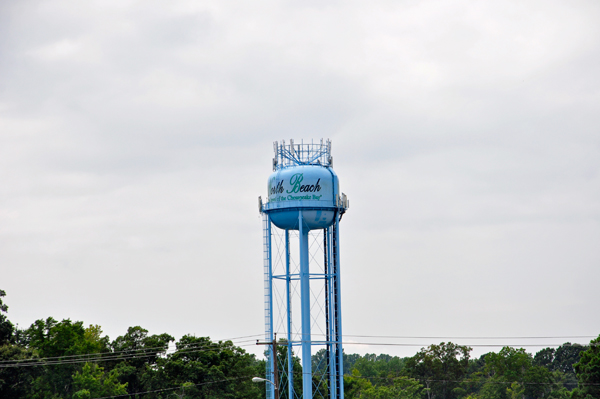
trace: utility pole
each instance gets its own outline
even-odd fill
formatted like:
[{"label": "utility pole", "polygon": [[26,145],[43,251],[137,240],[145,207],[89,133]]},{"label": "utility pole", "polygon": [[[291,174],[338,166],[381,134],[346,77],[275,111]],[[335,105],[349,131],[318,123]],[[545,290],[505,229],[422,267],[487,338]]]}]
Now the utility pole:
[{"label": "utility pole", "polygon": [[257,339],[257,345],[271,345],[272,347],[273,358],[274,370],[274,380],[273,384],[275,389],[275,399],[280,399],[279,388],[278,364],[277,355],[277,341],[276,334],[275,332],[273,342],[259,342]]}]

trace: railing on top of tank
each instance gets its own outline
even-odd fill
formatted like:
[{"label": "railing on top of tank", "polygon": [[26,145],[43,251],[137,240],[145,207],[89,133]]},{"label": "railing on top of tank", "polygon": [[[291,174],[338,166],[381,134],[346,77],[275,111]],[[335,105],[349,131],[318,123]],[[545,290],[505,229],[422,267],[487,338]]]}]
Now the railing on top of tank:
[{"label": "railing on top of tank", "polygon": [[317,165],[329,167],[333,166],[333,162],[331,154],[331,141],[328,139],[324,142],[322,138],[319,143],[313,143],[305,144],[302,140],[301,144],[297,144],[291,139],[288,145],[283,139],[281,143],[274,142],[274,148],[275,156],[273,159],[273,171],[286,167],[300,165]]}]

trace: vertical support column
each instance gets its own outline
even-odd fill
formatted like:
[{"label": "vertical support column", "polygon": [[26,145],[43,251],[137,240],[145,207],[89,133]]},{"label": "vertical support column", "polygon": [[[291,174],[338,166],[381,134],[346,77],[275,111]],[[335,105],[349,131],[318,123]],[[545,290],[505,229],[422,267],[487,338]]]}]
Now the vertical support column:
[{"label": "vertical support column", "polygon": [[341,301],[341,291],[340,270],[339,225],[340,215],[336,212],[333,237],[334,243],[335,280],[335,294],[336,298],[335,303],[336,344],[337,366],[338,390],[338,399],[344,399],[343,368],[342,330]]},{"label": "vertical support column", "polygon": [[309,266],[308,237],[309,229],[304,225],[303,213],[300,209],[299,214],[300,272],[301,304],[302,338],[302,357],[303,379],[303,399],[312,399],[312,380],[311,347],[311,328],[310,305],[310,283]]},{"label": "vertical support column", "polygon": [[[273,316],[272,318],[273,302],[272,287],[273,283],[272,262],[271,221],[269,215],[263,213],[263,234],[264,278],[265,287],[264,289],[265,321],[265,339],[269,342],[273,342]],[[272,349],[269,349],[269,356],[266,369],[266,378],[272,381],[274,368]],[[266,384],[266,398],[270,399],[275,397],[274,387],[270,384]]]},{"label": "vertical support column", "polygon": [[329,323],[327,348],[330,354],[328,367],[330,375],[329,378],[329,390],[331,399],[337,399],[337,385],[338,381],[337,374],[336,336],[335,299],[335,267],[334,265],[335,259],[333,251],[335,247],[333,239],[333,227],[329,226],[326,231],[328,244],[326,249],[325,249],[328,255],[328,272],[326,278],[328,289],[328,305],[326,309],[330,322]]},{"label": "vertical support column", "polygon": [[331,339],[330,328],[331,330],[330,324],[331,320],[330,315],[330,268],[329,261],[330,257],[328,251],[329,244],[328,235],[328,228],[323,229],[323,242],[324,264],[324,279],[325,301],[325,329],[326,335],[325,339],[326,345],[326,356],[325,360],[326,372],[325,379],[329,387],[330,395],[329,397],[332,397],[331,392],[332,385],[331,384],[331,363],[330,359],[331,353],[331,347],[330,343]]},{"label": "vertical support column", "polygon": [[285,230],[285,254],[286,276],[286,291],[287,313],[287,345],[288,343],[287,352],[288,361],[287,368],[288,390],[288,399],[294,399],[293,370],[292,335],[292,315],[291,294],[290,255],[290,251],[289,230]]}]

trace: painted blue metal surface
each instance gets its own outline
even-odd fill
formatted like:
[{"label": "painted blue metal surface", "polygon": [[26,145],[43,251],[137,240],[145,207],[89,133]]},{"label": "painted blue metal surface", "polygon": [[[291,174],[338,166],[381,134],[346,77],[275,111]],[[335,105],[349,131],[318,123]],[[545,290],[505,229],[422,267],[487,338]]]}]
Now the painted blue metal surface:
[{"label": "painted blue metal surface", "polygon": [[308,240],[309,229],[305,226],[302,211],[299,211],[299,228],[300,246],[299,250],[300,264],[300,276],[301,304],[302,358],[303,394],[303,399],[312,399],[312,362],[311,339],[311,317],[310,312],[311,308],[309,263]]},{"label": "painted blue metal surface", "polygon": [[339,238],[339,223],[341,218],[337,218],[333,230],[333,249],[335,273],[333,278],[335,299],[334,311],[335,313],[335,340],[337,361],[336,368],[336,377],[339,379],[336,385],[337,393],[337,397],[344,399],[343,368],[342,332],[341,294],[340,263]]},{"label": "painted blue metal surface", "polygon": [[285,259],[286,281],[286,305],[287,313],[286,317],[287,327],[287,339],[288,343],[287,348],[287,360],[288,398],[294,398],[293,358],[292,337],[292,319],[291,311],[292,307],[291,300],[291,286],[290,259],[290,250],[289,231],[285,229]]},{"label": "painted blue metal surface", "polygon": [[309,229],[324,229],[331,225],[334,221],[337,200],[336,195],[339,191],[339,181],[337,176],[331,168],[317,165],[297,165],[279,169],[270,176],[268,182],[268,201],[264,206],[264,211],[272,215],[272,221],[278,228],[298,230],[298,210],[306,210],[304,218],[306,224]]},{"label": "painted blue metal surface", "polygon": [[339,185],[337,176],[330,168],[316,165],[299,165],[280,169],[270,175],[268,182],[268,202],[284,207],[290,201],[298,201],[301,206],[304,200],[311,201],[322,206],[334,208],[334,192],[336,192]]},{"label": "painted blue metal surface", "polygon": [[[271,248],[272,244],[271,237],[271,223],[268,214],[263,214],[263,243],[264,271],[264,282],[265,286],[264,290],[265,298],[264,302],[265,308],[265,338],[267,342],[272,342],[273,338],[273,295],[272,284],[273,280],[272,265],[272,255]],[[266,364],[266,378],[273,382],[274,374],[273,355],[271,345],[267,351],[268,358]],[[275,398],[274,388],[272,384],[266,384],[266,399],[271,399]]]},{"label": "painted blue metal surface", "polygon": [[[318,398],[343,399],[343,364],[341,314],[341,300],[339,242],[339,223],[348,206],[347,197],[339,192],[339,180],[332,168],[331,143],[294,144],[291,140],[289,145],[275,143],[274,173],[269,177],[268,194],[266,204],[259,199],[259,205],[264,221],[265,271],[265,339],[272,340],[275,332],[287,338],[287,359],[280,362],[279,375],[283,385],[280,390],[281,399],[309,399]],[[302,371],[302,390],[298,393],[293,381],[301,375],[294,369],[294,347],[299,348]],[[269,348],[266,379],[272,379],[274,375],[272,356]],[[325,349],[325,354],[313,367],[312,358],[317,348]],[[267,399],[273,398],[274,392],[271,384],[267,384]],[[299,306],[299,314],[292,311]]]}]

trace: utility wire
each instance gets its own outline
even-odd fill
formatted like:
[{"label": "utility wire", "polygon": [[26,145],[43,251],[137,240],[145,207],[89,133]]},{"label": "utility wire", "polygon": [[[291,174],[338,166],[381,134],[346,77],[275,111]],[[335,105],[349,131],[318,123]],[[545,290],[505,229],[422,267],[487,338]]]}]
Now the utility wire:
[{"label": "utility wire", "polygon": [[[466,336],[401,336],[375,335],[354,335],[344,334],[345,337],[375,338],[409,339],[472,339],[476,340],[491,339],[569,339],[592,338],[596,338],[596,335],[584,335],[562,336],[490,336],[486,337]],[[321,336],[325,334],[317,334]]]},{"label": "utility wire", "polygon": [[[28,361],[52,361],[56,360],[67,361],[93,358],[94,359],[121,358],[125,358],[141,356],[158,356],[168,353],[168,347],[158,347],[161,349],[155,350],[158,348],[145,348],[134,350],[128,350],[113,352],[103,352],[73,355],[60,356],[40,358],[21,359],[17,360],[21,362]],[[182,351],[195,348],[214,347],[219,347],[219,344],[208,344],[206,345],[195,345],[182,348],[175,351]],[[7,363],[12,363],[16,360],[2,360],[0,364]]]},{"label": "utility wire", "polygon": [[[194,345],[186,346],[169,351],[168,345],[156,347],[124,350],[112,352],[60,356],[52,357],[0,361],[0,368],[5,368],[35,366],[75,364],[89,362],[101,362],[158,357],[166,355],[201,352],[222,348],[226,349],[225,343],[229,342],[234,346],[253,346],[245,343],[254,340],[242,340],[245,338],[262,336],[262,334],[254,334]],[[433,339],[539,339],[556,339],[581,338],[594,336],[564,336],[542,337],[428,337],[406,336],[350,335],[344,335],[348,337],[391,338],[400,339],[428,338]],[[348,345],[383,346],[418,347],[426,347],[430,344],[378,342],[346,342],[341,343]],[[526,344],[472,344],[463,346],[476,347],[559,347],[563,344],[544,344],[528,343]],[[595,346],[599,344],[590,344]]]},{"label": "utility wire", "polygon": [[[593,338],[597,338],[599,335],[580,335],[558,336],[405,336],[383,335],[353,335],[344,333],[343,337],[371,338],[405,339],[440,339],[444,340],[449,339],[471,339],[475,340],[496,339],[570,339]],[[313,336],[325,336],[325,334],[319,333],[312,333]],[[277,334],[285,335],[288,333],[284,331],[285,332],[277,332]]]},{"label": "utility wire", "polygon": [[[66,364],[73,364],[91,362],[97,362],[116,361],[161,356],[158,354],[135,354],[110,356],[110,353],[107,353],[107,356],[91,356],[83,358],[73,359],[67,359],[47,360],[44,358],[37,358],[29,359],[31,362],[26,363],[21,360],[12,360],[10,364],[4,364],[0,365],[0,368],[15,367],[21,367],[43,365]],[[217,349],[226,349],[228,348],[210,347],[199,347],[195,348],[188,348],[175,351],[167,354],[168,355],[213,351]],[[253,344],[245,344],[239,346],[253,346]]]},{"label": "utility wire", "polygon": [[[171,391],[176,390],[181,390],[183,386],[177,386],[179,387],[161,389],[149,391],[133,393],[111,396],[106,396],[95,399],[109,399],[126,397],[137,396],[145,394],[163,392]],[[255,375],[246,375],[248,376],[243,376],[212,381],[201,383],[189,385],[187,386],[201,386],[213,384],[223,382],[232,381],[249,378],[253,377]]]},{"label": "utility wire", "polygon": [[[497,381],[465,380],[451,380],[413,379],[422,382],[441,382],[445,383],[449,382],[456,383],[482,383],[480,382],[496,384],[511,384],[515,383],[523,385],[556,385],[556,383],[534,382],[504,381]],[[166,392],[184,389],[187,387],[178,386],[178,387],[160,389],[148,391],[118,395],[100,397],[95,399],[111,399],[136,396],[152,393]],[[253,375],[238,376],[240,377],[229,378],[188,385],[188,387],[192,386],[196,387],[209,385],[222,382],[235,381],[253,377]],[[372,379],[391,379],[384,377],[372,377],[354,376],[351,378]],[[600,383],[579,383],[580,386],[598,386]]]},{"label": "utility wire", "polygon": [[[104,352],[85,354],[70,355],[50,357],[18,360],[21,361],[36,360],[34,361],[61,359],[60,360],[82,358],[88,356],[111,356],[119,354],[125,354],[125,356],[132,356],[138,354],[145,354],[145,352],[158,352],[152,355],[158,355],[163,352],[168,352],[169,348],[168,349],[169,344],[161,346],[135,349],[127,349],[118,351]],[[262,334],[259,335],[255,335],[232,338],[215,342],[187,346],[179,350],[197,347],[216,346],[216,347],[224,345],[230,340],[233,344],[255,341],[253,340],[239,340],[243,338],[262,336]],[[1,360],[0,364],[14,362],[14,360]],[[237,343],[232,341],[237,340]]]},{"label": "utility wire", "polygon": [[[535,382],[513,381],[500,381],[488,379],[483,379],[479,380],[475,379],[453,380],[439,379],[433,379],[421,378],[407,377],[421,382],[441,382],[448,383],[446,382],[458,383],[482,383],[505,384],[511,384],[515,383],[527,385],[555,385],[564,384],[561,382]],[[402,377],[404,376],[384,377],[353,376],[345,374],[347,376],[352,378],[369,379],[392,380]],[[577,383],[580,385],[593,386],[600,385],[600,383]],[[317,375],[316,373],[313,374]]]},{"label": "utility wire", "polygon": [[[157,355],[136,355],[125,357],[112,357],[108,358],[104,357],[97,358],[77,359],[62,361],[59,360],[55,361],[40,361],[25,363],[18,361],[14,363],[0,365],[0,368],[30,367],[37,366],[60,365],[64,365],[86,363],[96,362],[117,361],[129,360],[146,358],[155,356]],[[194,350],[173,352],[172,354],[191,353],[205,352],[215,350],[212,348],[210,349],[198,349]],[[245,346],[250,346],[253,344],[246,344]]]},{"label": "utility wire", "polygon": [[[129,356],[125,356],[121,355],[117,356],[97,357],[93,357],[78,359],[57,360],[49,361],[34,359],[29,359],[33,361],[25,363],[21,360],[13,361],[13,363],[0,365],[0,368],[29,367],[33,366],[56,365],[78,364],[83,363],[117,361],[139,359],[157,356],[157,354],[134,354]],[[168,354],[168,355],[213,351],[219,348],[210,348],[206,349],[179,350]],[[242,346],[254,346],[254,344],[239,345]]]},{"label": "utility wire", "polygon": [[[109,351],[105,355],[98,356],[98,354],[80,355],[88,357],[83,357],[67,359],[63,359],[59,357],[51,358],[36,358],[19,360],[5,361],[0,364],[0,368],[29,367],[34,366],[57,365],[77,364],[81,363],[96,362],[118,361],[145,358],[159,356],[161,355],[156,353],[147,354],[143,353],[123,354],[112,355]],[[212,345],[198,346],[182,348],[166,354],[168,355],[194,353],[212,351],[216,349],[230,349],[227,347],[223,348],[217,344]],[[254,346],[254,344],[244,344],[239,346]]]},{"label": "utility wire", "polygon": [[[564,344],[465,344],[460,346],[477,347],[518,347],[516,348],[525,347],[559,347]],[[342,342],[342,344],[347,345],[355,345],[378,346],[391,346],[414,347],[425,347],[431,344],[414,344],[396,343],[358,342]],[[600,344],[586,344],[581,346],[597,346]]]}]

